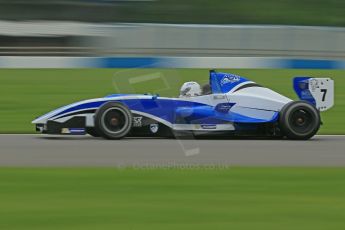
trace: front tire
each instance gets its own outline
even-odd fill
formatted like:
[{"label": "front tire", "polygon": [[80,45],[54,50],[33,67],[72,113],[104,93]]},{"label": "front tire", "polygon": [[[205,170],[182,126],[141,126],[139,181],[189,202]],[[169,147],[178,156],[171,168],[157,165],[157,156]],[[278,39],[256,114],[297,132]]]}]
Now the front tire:
[{"label": "front tire", "polygon": [[285,136],[290,139],[299,140],[305,140],[309,139],[315,135],[319,129],[321,121],[319,112],[313,105],[303,101],[295,101],[289,103],[284,106],[280,112],[279,125]]},{"label": "front tire", "polygon": [[130,131],[132,127],[132,121],[133,119],[131,111],[127,107],[121,103],[117,102],[108,102],[101,106],[97,111],[95,117],[95,128],[98,134],[107,139],[120,139],[126,136]]}]

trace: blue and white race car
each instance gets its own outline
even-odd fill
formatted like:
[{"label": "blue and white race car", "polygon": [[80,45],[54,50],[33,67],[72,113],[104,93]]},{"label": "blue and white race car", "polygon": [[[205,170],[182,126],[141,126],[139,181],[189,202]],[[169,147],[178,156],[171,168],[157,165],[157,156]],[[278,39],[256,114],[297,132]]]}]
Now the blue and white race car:
[{"label": "blue and white race car", "polygon": [[187,82],[183,84],[179,97],[173,98],[161,97],[157,95],[115,94],[100,98],[85,100],[62,107],[35,119],[32,123],[36,125],[36,131],[47,134],[89,134],[93,136],[99,136],[109,139],[119,139],[130,136],[139,137],[171,137],[185,135],[201,136],[220,135],[224,137],[238,136],[273,137],[293,139],[309,139],[317,133],[321,124],[320,111],[324,111],[332,107],[334,103],[334,82],[329,78],[298,77],[294,79],[294,88],[301,101],[294,101],[282,95],[245,78],[234,74],[222,73],[211,70],[209,84],[202,87],[197,82]]}]

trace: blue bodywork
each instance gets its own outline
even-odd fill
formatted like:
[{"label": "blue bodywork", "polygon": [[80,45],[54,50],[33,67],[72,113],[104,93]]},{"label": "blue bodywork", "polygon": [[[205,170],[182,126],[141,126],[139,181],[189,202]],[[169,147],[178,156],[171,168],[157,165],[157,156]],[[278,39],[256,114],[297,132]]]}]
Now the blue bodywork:
[{"label": "blue bodywork", "polygon": [[[68,114],[75,113],[79,111],[95,111],[105,103],[111,101],[117,101],[125,104],[133,113],[138,112],[147,114],[162,119],[171,124],[213,124],[236,123],[260,123],[275,122],[278,118],[278,112],[274,111],[268,111],[272,114],[268,118],[264,119],[250,115],[237,113],[231,110],[237,104],[226,101],[222,101],[214,105],[211,105],[193,101],[169,98],[163,98],[156,95],[124,94],[112,94],[104,97],[104,100],[99,100],[77,104],[62,110],[61,110],[48,119],[58,119]],[[225,73],[218,73],[214,71],[210,71],[210,86],[213,94],[217,94],[224,95],[240,84],[247,82],[249,82],[247,79],[237,75]],[[265,111],[252,109],[256,111],[259,114]],[[127,95],[132,97],[130,99],[126,99]]]},{"label": "blue bodywork", "polygon": [[293,80],[293,86],[294,90],[298,96],[301,100],[307,101],[316,106],[316,102],[309,89],[309,79],[312,77],[295,77]]},{"label": "blue bodywork", "polygon": [[240,84],[249,81],[245,78],[234,74],[226,73],[221,73],[213,71],[210,71],[210,85],[213,93],[226,93],[233,89],[235,87]]}]

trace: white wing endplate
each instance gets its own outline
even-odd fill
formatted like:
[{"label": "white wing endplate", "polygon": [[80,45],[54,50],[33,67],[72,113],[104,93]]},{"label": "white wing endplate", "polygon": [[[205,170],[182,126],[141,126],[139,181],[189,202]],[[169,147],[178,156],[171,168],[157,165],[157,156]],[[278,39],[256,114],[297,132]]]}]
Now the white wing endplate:
[{"label": "white wing endplate", "polygon": [[334,104],[334,82],[332,79],[328,78],[310,78],[309,81],[309,90],[311,94],[314,98],[316,103],[316,108],[320,110],[321,111],[325,111],[331,108]]}]

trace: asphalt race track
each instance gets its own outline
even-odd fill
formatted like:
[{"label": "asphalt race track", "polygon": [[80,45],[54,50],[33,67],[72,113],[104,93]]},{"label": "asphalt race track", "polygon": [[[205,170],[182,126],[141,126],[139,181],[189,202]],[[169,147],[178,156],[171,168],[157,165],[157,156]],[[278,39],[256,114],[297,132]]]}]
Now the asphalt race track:
[{"label": "asphalt race track", "polygon": [[5,135],[0,135],[0,166],[13,166],[17,167],[26,166],[56,166],[60,167],[79,166],[91,166],[100,167],[115,166],[119,167],[134,166],[154,167],[167,166],[178,166],[205,165],[209,166],[218,165],[243,166],[345,166],[345,136],[317,136],[308,141],[270,140],[185,140],[163,139],[134,139],[130,138],[117,141],[112,141],[86,136],[54,136],[32,135]]}]

